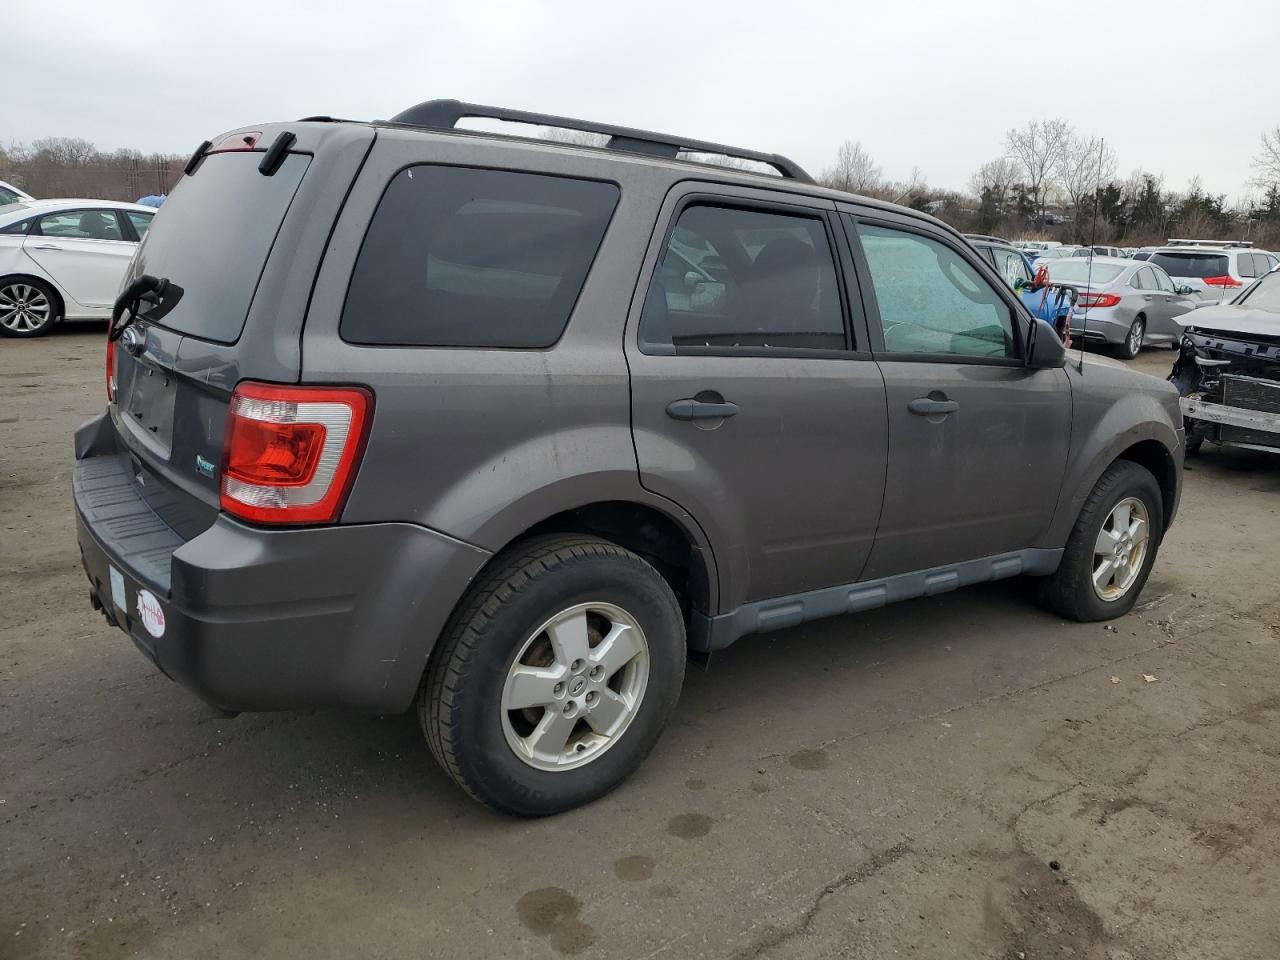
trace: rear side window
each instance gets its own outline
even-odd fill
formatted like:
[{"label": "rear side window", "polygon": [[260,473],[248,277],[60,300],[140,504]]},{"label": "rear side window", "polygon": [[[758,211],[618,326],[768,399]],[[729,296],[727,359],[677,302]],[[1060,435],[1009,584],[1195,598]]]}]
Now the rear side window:
[{"label": "rear side window", "polygon": [[76,210],[46,215],[39,218],[37,225],[37,232],[45,237],[71,239],[108,240],[118,241],[124,239],[114,210]]},{"label": "rear side window", "polygon": [[305,154],[289,154],[273,176],[263,176],[258,169],[262,152],[229,152],[207,155],[192,175],[181,179],[152,220],[133,263],[131,276],[146,274],[170,280],[171,288],[162,305],[147,318],[177,331],[221,343],[234,343],[239,339],[266,260],[311,158]]},{"label": "rear side window", "polygon": [[1253,253],[1241,253],[1237,255],[1237,269],[1239,276],[1247,278],[1253,278],[1257,276],[1259,272]]},{"label": "rear side window", "polygon": [[33,222],[33,217],[25,220],[21,220],[0,228],[0,234],[11,235],[25,235]]},{"label": "rear side window", "polygon": [[1144,267],[1135,273],[1131,282],[1131,286],[1140,290],[1155,290],[1157,286],[1152,268]]},{"label": "rear side window", "polygon": [[495,170],[419,165],[401,171],[391,182],[378,205],[355,264],[339,329],[344,341],[366,344],[451,347],[544,348],[556,343],[564,329],[618,201],[619,191],[615,184]]},{"label": "rear side window", "polygon": [[641,345],[650,353],[823,350],[845,350],[847,343],[836,272],[824,219],[764,210],[695,204],[683,210],[650,284],[640,324]]},{"label": "rear side window", "polygon": [[1186,253],[1177,252],[1156,252],[1150,257],[1150,261],[1165,270],[1171,277],[1194,278],[1200,279],[1224,276],[1228,274],[1228,257],[1224,254]]},{"label": "rear side window", "polygon": [[126,215],[137,235],[139,239],[144,238],[151,224],[153,215],[128,211]]}]

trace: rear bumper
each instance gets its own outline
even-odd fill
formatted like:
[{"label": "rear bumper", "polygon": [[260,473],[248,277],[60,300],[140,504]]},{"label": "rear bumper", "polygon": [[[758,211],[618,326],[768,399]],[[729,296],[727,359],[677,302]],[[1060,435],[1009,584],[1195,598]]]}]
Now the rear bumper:
[{"label": "rear bumper", "polygon": [[[482,550],[417,525],[396,523],[289,529],[261,529],[219,515],[210,528],[189,540],[166,535],[138,510],[140,501],[108,461],[129,454],[99,450],[78,436],[75,490],[78,540],[94,603],[167,675],[223,710],[261,710],[343,706],[379,712],[399,712],[411,703],[431,649],[455,603],[489,555]],[[81,429],[104,435],[100,420]],[[103,514],[106,500],[116,518],[128,515],[124,523]],[[115,483],[110,493],[103,495],[103,482]],[[139,595],[151,614],[143,618]]]}]

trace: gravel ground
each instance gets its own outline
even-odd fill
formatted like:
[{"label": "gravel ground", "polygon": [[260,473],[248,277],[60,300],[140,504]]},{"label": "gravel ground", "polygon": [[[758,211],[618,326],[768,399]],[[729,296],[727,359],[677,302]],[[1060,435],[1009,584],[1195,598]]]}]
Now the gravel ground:
[{"label": "gravel ground", "polygon": [[[614,795],[572,814],[530,823],[497,817],[464,798],[434,765],[411,717],[369,717],[329,711],[220,718],[162,676],[89,607],[75,543],[70,499],[71,431],[103,405],[102,331],[71,326],[44,340],[0,343],[0,591],[8,617],[0,628],[0,957],[312,958],[335,957],[888,958],[1273,958],[1280,954],[1280,612],[1280,456],[1210,449],[1189,468],[1181,511],[1137,610],[1110,626],[1067,624],[1029,605],[1018,583],[997,584],[747,640],[691,671],[675,721],[642,771]],[[1149,349],[1136,365],[1164,375],[1172,354]]]}]

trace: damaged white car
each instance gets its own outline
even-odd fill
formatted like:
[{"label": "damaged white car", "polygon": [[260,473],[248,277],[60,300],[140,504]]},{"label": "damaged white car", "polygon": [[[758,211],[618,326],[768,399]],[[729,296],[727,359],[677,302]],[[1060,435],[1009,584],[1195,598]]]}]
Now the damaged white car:
[{"label": "damaged white car", "polygon": [[1200,308],[1178,318],[1186,327],[1170,379],[1179,389],[1186,430],[1186,452],[1193,455],[1206,441],[1280,453],[1280,273],[1272,272],[1254,282],[1229,304]]}]

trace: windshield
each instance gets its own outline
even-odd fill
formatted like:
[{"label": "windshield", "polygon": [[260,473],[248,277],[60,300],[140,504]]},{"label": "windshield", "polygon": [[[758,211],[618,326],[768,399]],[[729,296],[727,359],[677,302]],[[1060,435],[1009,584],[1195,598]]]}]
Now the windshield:
[{"label": "windshield", "polygon": [[1246,305],[1250,308],[1268,311],[1280,314],[1280,274],[1269,274],[1260,280],[1240,299],[1236,303]]},{"label": "windshield", "polygon": [[1118,265],[1093,263],[1091,268],[1089,259],[1068,259],[1048,265],[1051,280],[1056,283],[1079,284],[1090,283],[1095,286],[1111,282],[1125,270],[1126,266]]},{"label": "windshield", "polygon": [[1228,257],[1223,254],[1167,252],[1156,252],[1150,258],[1150,262],[1161,267],[1172,277],[1201,279],[1228,275]]},{"label": "windshield", "polygon": [[221,343],[235,343],[240,337],[257,284],[279,228],[311,159],[305,154],[289,154],[273,176],[263,176],[258,170],[261,152],[232,152],[208,155],[192,175],[182,178],[156,213],[133,262],[130,277],[146,274],[169,280],[172,286],[160,308],[143,316],[171,329]]}]

